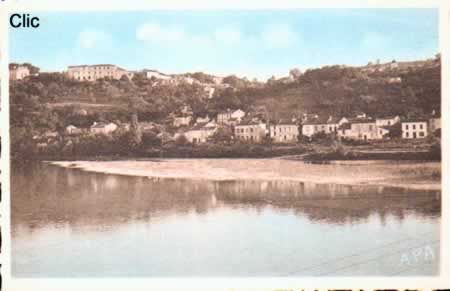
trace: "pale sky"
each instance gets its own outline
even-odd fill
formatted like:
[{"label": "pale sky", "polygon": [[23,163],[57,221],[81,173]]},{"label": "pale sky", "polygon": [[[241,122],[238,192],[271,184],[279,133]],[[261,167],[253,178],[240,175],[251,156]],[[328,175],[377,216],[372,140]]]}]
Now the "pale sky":
[{"label": "pale sky", "polygon": [[302,70],[333,64],[363,65],[370,61],[413,60],[433,57],[438,51],[438,9],[299,9],[295,10],[277,10],[177,11],[77,12],[35,12],[41,19],[40,29],[10,29],[10,58],[12,62],[30,62],[40,67],[44,71],[61,71],[69,65],[105,63],[116,64],[129,70],[154,69],[167,73],[179,73],[200,71],[220,75],[235,74],[242,77],[266,79],[273,75],[280,76],[287,75],[290,69],[296,67]]}]

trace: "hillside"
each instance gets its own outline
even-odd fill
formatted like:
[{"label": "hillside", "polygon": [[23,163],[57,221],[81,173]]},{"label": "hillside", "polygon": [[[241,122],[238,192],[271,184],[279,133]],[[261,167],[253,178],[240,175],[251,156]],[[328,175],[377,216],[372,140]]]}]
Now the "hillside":
[{"label": "hillside", "polygon": [[[360,67],[330,66],[309,70],[287,81],[271,79],[264,83],[252,82],[232,76],[221,78],[219,84],[213,84],[214,76],[203,73],[184,74],[192,78],[197,78],[201,83],[188,84],[183,82],[175,84],[165,84],[137,75],[131,80],[124,78],[120,80],[101,80],[94,82],[79,82],[68,79],[65,75],[57,73],[42,73],[23,80],[11,82],[11,126],[27,124],[26,120],[41,114],[55,116],[47,121],[38,122],[35,126],[48,127],[51,120],[58,120],[50,127],[53,129],[67,125],[70,118],[82,109],[86,111],[89,120],[102,119],[127,121],[131,111],[138,111],[140,120],[161,121],[187,104],[193,109],[194,115],[203,115],[207,113],[213,116],[219,111],[229,108],[241,108],[245,110],[262,111],[272,118],[291,116],[299,116],[304,112],[331,115],[349,115],[356,111],[362,111],[372,115],[393,113],[403,115],[418,113],[427,113],[433,110],[440,111],[440,74],[441,68],[440,59],[419,62],[420,65],[377,68],[373,66]],[[208,98],[205,88],[205,83],[215,88],[213,98]]]}]

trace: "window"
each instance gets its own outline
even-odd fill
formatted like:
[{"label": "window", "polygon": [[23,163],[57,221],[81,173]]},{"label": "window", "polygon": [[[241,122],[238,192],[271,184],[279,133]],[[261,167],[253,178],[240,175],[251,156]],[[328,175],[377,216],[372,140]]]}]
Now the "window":
[{"label": "window", "polygon": [[423,124],[420,124],[419,128],[420,126],[420,129],[423,129]]},{"label": "window", "polygon": [[386,123],[389,125],[391,125],[391,122],[389,121]]},{"label": "window", "polygon": [[424,132],[420,132],[419,135],[420,137],[424,137],[425,136]]},{"label": "window", "polygon": [[413,125],[413,129],[416,129],[416,125],[414,123]]},{"label": "window", "polygon": [[407,137],[409,137],[409,133],[407,132],[405,133],[405,137],[409,138]]},{"label": "window", "polygon": [[405,126],[406,131],[407,130],[409,129],[409,125],[407,123]]},{"label": "window", "polygon": [[373,126],[371,125],[369,125],[369,130],[372,131],[373,130]]}]

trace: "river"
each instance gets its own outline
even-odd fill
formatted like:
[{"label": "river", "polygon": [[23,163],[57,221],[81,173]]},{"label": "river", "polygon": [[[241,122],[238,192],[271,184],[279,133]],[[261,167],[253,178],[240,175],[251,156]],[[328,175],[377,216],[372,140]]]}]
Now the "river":
[{"label": "river", "polygon": [[[416,189],[386,185],[320,183],[289,179],[268,179],[252,174],[253,169],[248,166],[246,179],[202,179],[190,177],[168,177],[135,175],[129,172],[125,174],[92,172],[41,163],[12,171],[12,272],[15,277],[122,277],[213,276],[373,276],[438,275],[440,262],[440,235],[441,191],[433,189]],[[309,165],[297,162],[299,171],[288,174],[324,170],[325,175],[329,175],[330,167],[342,170],[342,165]],[[222,160],[220,173],[242,161]],[[375,164],[357,165],[359,173],[373,169]],[[272,162],[258,161],[266,173],[273,166]],[[146,168],[157,167],[147,161]],[[384,167],[396,167],[385,163]],[[114,164],[103,162],[102,166]]]}]

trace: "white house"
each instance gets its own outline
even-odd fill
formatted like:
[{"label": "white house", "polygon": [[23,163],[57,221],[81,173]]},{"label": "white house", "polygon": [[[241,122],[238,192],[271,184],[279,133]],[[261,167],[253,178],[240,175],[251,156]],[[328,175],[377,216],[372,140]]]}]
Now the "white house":
[{"label": "white house", "polygon": [[223,124],[228,124],[230,119],[234,118],[238,120],[239,122],[241,121],[244,116],[245,118],[246,113],[240,109],[234,110],[234,111],[229,109],[228,110],[221,112],[218,113],[217,118],[217,122]]},{"label": "white house", "polygon": [[236,139],[249,142],[258,143],[262,141],[267,134],[267,125],[261,121],[250,120],[248,121],[241,122],[235,126],[234,132]]},{"label": "white house", "polygon": [[144,70],[146,78],[148,79],[155,78],[155,79],[168,80],[172,79],[172,77],[170,76],[155,70]]},{"label": "white house", "polygon": [[368,118],[348,118],[348,122],[342,123],[338,130],[338,135],[344,138],[360,140],[366,140],[379,139],[379,137],[375,120]]},{"label": "white house", "polygon": [[319,118],[321,117],[311,119],[303,122],[302,127],[302,135],[305,136],[310,137],[315,134],[322,132],[326,134],[329,134],[336,133],[338,129],[340,120],[339,122],[331,116],[327,117],[329,118]]},{"label": "white house", "polygon": [[66,126],[65,130],[66,134],[73,135],[77,134],[81,134],[83,131],[82,129],[77,127],[73,125],[69,125],[67,126]]},{"label": "white house", "polygon": [[207,115],[203,117],[200,117],[202,116],[197,117],[195,122],[198,123],[208,123],[210,120],[209,116]]},{"label": "white house", "polygon": [[191,128],[191,129],[184,133],[184,135],[189,142],[194,144],[203,143],[207,142],[209,137],[210,137],[217,131],[218,127],[216,123],[212,121],[211,122],[203,123],[198,123]]},{"label": "white house", "polygon": [[400,122],[400,118],[397,114],[396,116],[390,116],[380,117],[376,118],[375,122],[377,127],[387,126],[391,126],[396,124]]},{"label": "white house", "polygon": [[276,143],[289,143],[296,142],[298,141],[299,131],[299,127],[297,123],[295,122],[284,120],[282,120],[276,124],[270,125],[270,130],[269,128],[270,136],[273,140]]},{"label": "white house", "polygon": [[187,126],[191,123],[192,119],[192,116],[188,115],[181,115],[183,116],[178,116],[174,117],[173,124],[174,127]]},{"label": "white house", "polygon": [[407,139],[419,139],[424,138],[428,136],[428,119],[415,118],[413,119],[409,119],[401,122],[402,128],[402,138]]},{"label": "white house", "polygon": [[95,122],[94,123],[90,128],[90,132],[94,134],[109,134],[115,131],[118,127],[115,123],[111,123],[98,122],[100,123]]},{"label": "white house", "polygon": [[214,87],[206,86],[205,88],[204,86],[204,91],[207,93],[208,99],[212,99],[213,97],[214,91],[215,93],[215,89]]}]

